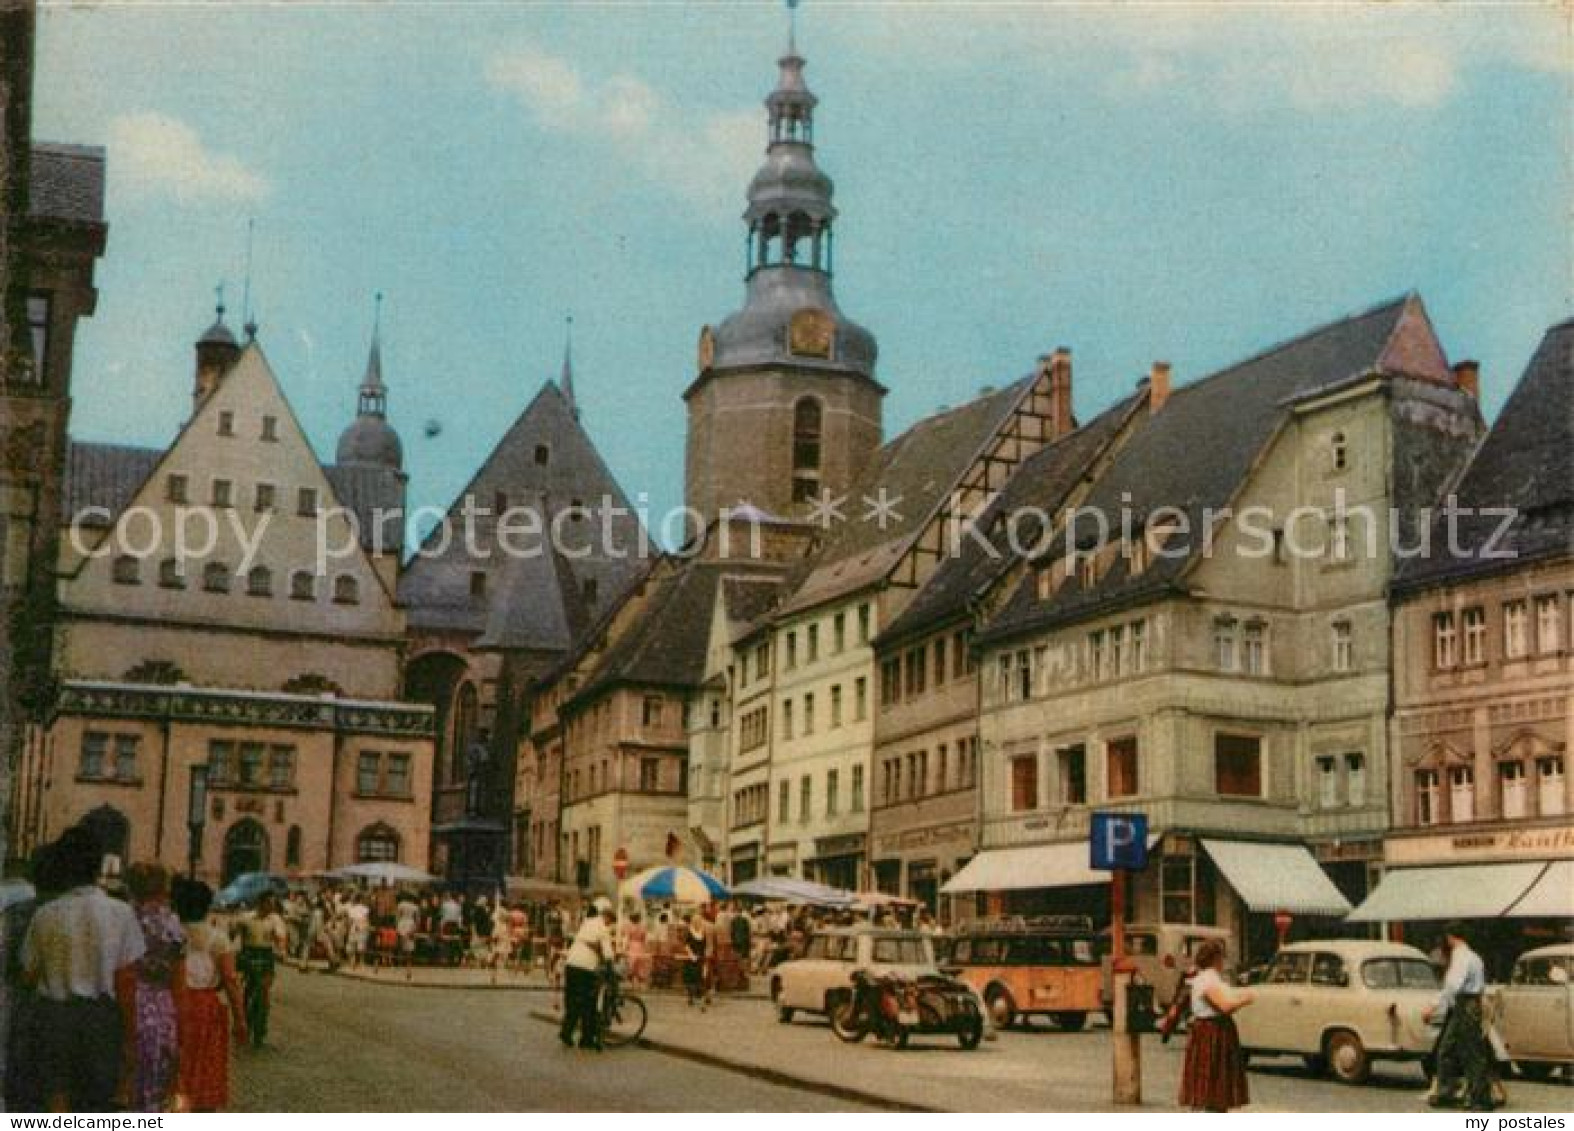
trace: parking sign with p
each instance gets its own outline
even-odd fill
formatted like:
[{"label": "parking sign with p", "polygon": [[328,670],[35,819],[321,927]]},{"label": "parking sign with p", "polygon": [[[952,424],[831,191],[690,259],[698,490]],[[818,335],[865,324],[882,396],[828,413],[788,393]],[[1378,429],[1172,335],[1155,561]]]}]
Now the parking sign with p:
[{"label": "parking sign with p", "polygon": [[1128,813],[1094,812],[1092,816],[1090,835],[1090,867],[1095,870],[1112,871],[1116,870],[1139,871],[1146,867],[1148,847],[1148,820],[1146,814]]}]

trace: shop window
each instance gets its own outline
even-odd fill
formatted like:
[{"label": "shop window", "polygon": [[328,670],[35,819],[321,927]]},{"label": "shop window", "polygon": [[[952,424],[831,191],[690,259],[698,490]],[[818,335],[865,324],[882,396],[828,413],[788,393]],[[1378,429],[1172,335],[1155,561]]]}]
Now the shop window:
[{"label": "shop window", "polygon": [[364,830],[358,835],[356,845],[357,862],[363,863],[378,862],[398,862],[400,853],[400,840],[396,832],[385,824],[379,823]]}]

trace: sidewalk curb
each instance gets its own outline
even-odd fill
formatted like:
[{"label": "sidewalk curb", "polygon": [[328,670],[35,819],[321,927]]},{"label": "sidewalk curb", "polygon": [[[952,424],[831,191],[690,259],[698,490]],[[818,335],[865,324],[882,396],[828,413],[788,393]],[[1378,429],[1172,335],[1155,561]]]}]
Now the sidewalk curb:
[{"label": "sidewalk curb", "polygon": [[[665,1042],[643,1037],[636,1043],[642,1048],[778,1085],[879,1108],[892,1112],[937,1114],[944,1113],[946,1109],[893,1099],[884,1095],[836,1084]],[[530,1017],[555,1025],[560,1023],[560,1018],[542,1010],[532,1010]]]}]

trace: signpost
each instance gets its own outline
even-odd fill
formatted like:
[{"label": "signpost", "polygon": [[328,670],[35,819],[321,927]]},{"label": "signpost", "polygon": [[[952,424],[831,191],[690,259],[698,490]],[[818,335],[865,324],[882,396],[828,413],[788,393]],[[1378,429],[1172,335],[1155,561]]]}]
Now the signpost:
[{"label": "signpost", "polygon": [[617,881],[617,895],[616,920],[621,928],[624,916],[624,882],[628,874],[630,863],[629,855],[625,847],[620,846],[614,853],[612,860],[612,868]]},{"label": "signpost", "polygon": [[1143,814],[1096,812],[1091,816],[1090,839],[1090,868],[1111,872],[1111,944],[1114,999],[1112,1005],[1113,1103],[1135,1105],[1141,1104],[1140,1034],[1131,1030],[1128,1000],[1134,966],[1128,961],[1125,951],[1125,922],[1126,872],[1145,870],[1147,863],[1148,837],[1147,817]]}]

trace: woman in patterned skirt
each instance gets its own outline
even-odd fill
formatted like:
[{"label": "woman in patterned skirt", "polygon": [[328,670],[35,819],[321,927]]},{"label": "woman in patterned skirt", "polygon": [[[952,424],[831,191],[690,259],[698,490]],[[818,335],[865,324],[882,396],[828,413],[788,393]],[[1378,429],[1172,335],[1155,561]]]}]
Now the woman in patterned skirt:
[{"label": "woman in patterned skirt", "polygon": [[1195,958],[1197,972],[1191,983],[1191,1003],[1192,1017],[1179,1097],[1180,1104],[1195,1111],[1222,1112],[1248,1104],[1249,1100],[1244,1060],[1232,1014],[1255,1000],[1251,991],[1232,992],[1221,976],[1225,953],[1223,943],[1210,939],[1199,948]]},{"label": "woman in patterned skirt", "polygon": [[158,864],[137,864],[128,870],[127,885],[146,944],[146,952],[136,965],[134,1018],[136,1035],[126,1052],[133,1057],[130,1105],[136,1111],[159,1112],[167,1110],[174,1093],[178,1063],[178,1043],[175,995],[183,980],[184,932],[168,904],[169,873]]},{"label": "woman in patterned skirt", "polygon": [[244,1009],[231,946],[225,932],[206,921],[214,897],[211,889],[201,882],[177,879],[173,885],[173,904],[187,937],[184,988],[177,1001],[179,1028],[179,1073],[178,1096],[182,1110],[209,1112],[225,1110],[229,1105],[230,1032],[239,1045],[247,1040]]}]

